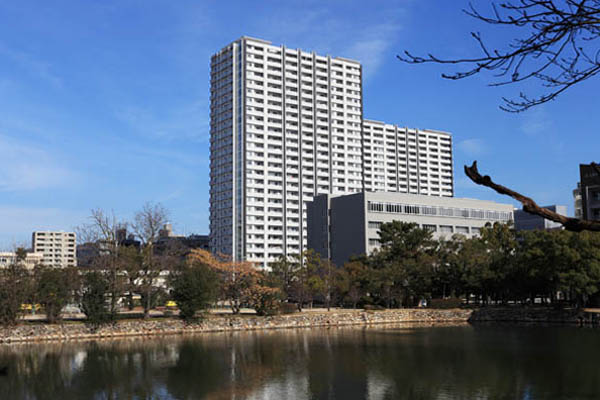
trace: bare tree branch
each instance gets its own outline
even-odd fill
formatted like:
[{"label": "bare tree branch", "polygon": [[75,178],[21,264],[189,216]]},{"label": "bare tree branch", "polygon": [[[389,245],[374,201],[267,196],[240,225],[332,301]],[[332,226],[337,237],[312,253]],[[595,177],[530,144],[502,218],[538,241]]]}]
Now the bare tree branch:
[{"label": "bare tree branch", "polygon": [[114,244],[116,241],[116,231],[120,228],[126,227],[125,223],[118,222],[113,210],[109,213],[99,208],[90,210],[89,222],[76,227],[77,239],[79,243],[96,242],[101,241],[106,244]]},{"label": "bare tree branch", "polygon": [[538,215],[546,219],[562,224],[567,230],[577,232],[585,230],[596,231],[600,231],[600,221],[581,220],[576,218],[567,217],[559,214],[548,209],[538,206],[536,202],[532,199],[504,186],[495,183],[488,175],[483,176],[479,173],[476,160],[470,167],[464,166],[465,174],[476,184],[488,187],[496,191],[497,193],[509,196],[518,201],[523,205],[523,210],[531,214]]},{"label": "bare tree branch", "polygon": [[491,49],[486,45],[480,32],[470,33],[481,52],[481,56],[452,59],[443,59],[430,54],[425,57],[415,56],[405,50],[403,56],[397,56],[401,61],[411,64],[433,63],[444,64],[466,64],[470,67],[463,71],[441,74],[444,79],[458,80],[486,71],[495,71],[494,77],[499,80],[488,85],[499,86],[521,82],[527,80],[538,80],[544,93],[534,96],[530,96],[523,93],[516,99],[503,98],[504,104],[499,108],[508,112],[521,112],[537,105],[549,102],[574,85],[600,73],[600,51],[592,46],[592,41],[600,38],[600,0],[515,0],[492,2],[492,16],[486,16],[478,11],[472,4],[464,12],[471,17],[491,25],[512,26],[524,34],[512,40],[505,50]]},{"label": "bare tree branch", "polygon": [[155,204],[151,203],[146,203],[140,211],[135,214],[134,218],[134,222],[131,226],[135,234],[142,242],[143,246],[155,242],[158,237],[159,231],[168,220],[168,211],[162,204],[158,203]]}]

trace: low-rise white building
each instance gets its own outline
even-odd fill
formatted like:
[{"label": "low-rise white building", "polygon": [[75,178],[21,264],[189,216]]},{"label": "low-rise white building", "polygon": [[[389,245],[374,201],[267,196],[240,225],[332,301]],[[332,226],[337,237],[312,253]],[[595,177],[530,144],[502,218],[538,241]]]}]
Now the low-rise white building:
[{"label": "low-rise white building", "polygon": [[489,201],[461,198],[428,196],[385,192],[363,192],[349,195],[319,195],[308,206],[307,212],[308,222],[308,248],[313,250],[330,259],[337,265],[342,265],[354,255],[368,254],[380,246],[379,239],[379,229],[382,223],[397,221],[417,223],[421,227],[433,231],[433,238],[449,237],[455,234],[462,234],[468,237],[478,235],[486,223],[513,221],[513,206],[509,204],[502,204]]},{"label": "low-rise white building", "polygon": [[[23,264],[26,269],[32,269],[43,262],[44,253],[35,253],[28,252],[24,261],[23,259]],[[16,263],[17,259],[17,255],[16,252],[0,252],[0,269],[5,268]]]},{"label": "low-rise white building", "polygon": [[47,266],[56,267],[73,267],[77,266],[76,249],[76,234],[72,232],[42,231],[35,231],[32,235],[32,244],[33,252],[39,253],[43,253],[43,264]]}]

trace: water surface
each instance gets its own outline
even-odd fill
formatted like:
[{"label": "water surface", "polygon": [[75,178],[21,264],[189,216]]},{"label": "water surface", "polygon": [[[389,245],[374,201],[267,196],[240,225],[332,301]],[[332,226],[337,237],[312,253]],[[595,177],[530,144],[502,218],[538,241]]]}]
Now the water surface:
[{"label": "water surface", "polygon": [[0,366],[8,366],[8,374],[0,377],[0,399],[7,399],[370,399],[600,399],[600,330],[569,327],[477,326],[423,326],[387,325],[385,326],[306,329],[171,336],[158,339],[133,339],[110,341],[0,346]]}]

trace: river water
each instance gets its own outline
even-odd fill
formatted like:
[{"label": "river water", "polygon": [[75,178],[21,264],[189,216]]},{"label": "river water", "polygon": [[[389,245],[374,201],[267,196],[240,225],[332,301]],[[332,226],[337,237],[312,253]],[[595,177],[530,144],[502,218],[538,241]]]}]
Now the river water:
[{"label": "river water", "polygon": [[589,328],[486,325],[432,326],[404,325],[282,330],[207,334],[158,338],[51,344],[0,345],[0,367],[7,366],[7,373],[0,376],[0,399],[318,399],[600,399],[600,330]]}]

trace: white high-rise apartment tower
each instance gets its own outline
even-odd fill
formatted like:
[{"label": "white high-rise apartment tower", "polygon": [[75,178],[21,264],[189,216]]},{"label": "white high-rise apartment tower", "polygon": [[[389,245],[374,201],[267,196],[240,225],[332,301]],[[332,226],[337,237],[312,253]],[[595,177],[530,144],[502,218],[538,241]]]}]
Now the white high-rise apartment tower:
[{"label": "white high-rise apartment tower", "polygon": [[[413,193],[412,186],[416,187],[418,193],[452,196],[452,179],[448,182],[445,168],[424,162],[435,146],[450,159],[450,175],[452,170],[450,135],[440,132],[410,130],[394,127],[393,150],[398,161],[406,151],[406,162],[393,168],[391,140],[384,139],[385,159],[381,160],[378,152],[380,124],[387,137],[391,126],[373,121],[362,121],[362,68],[359,62],[339,57],[321,56],[310,52],[273,45],[267,41],[242,36],[211,57],[210,243],[212,251],[233,256],[234,260],[248,260],[264,266],[283,255],[297,254],[306,247],[306,204],[318,194],[329,193],[336,194],[358,192],[365,190],[393,190]],[[424,168],[432,166],[431,175],[438,175],[439,179],[430,178]],[[397,182],[391,183],[393,174],[387,174],[394,168]]]}]

